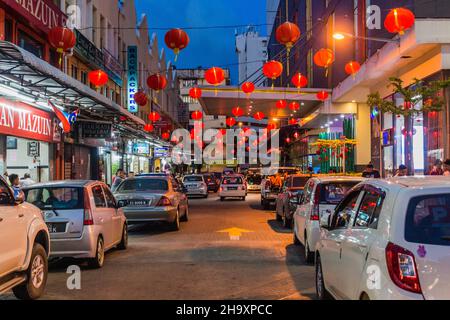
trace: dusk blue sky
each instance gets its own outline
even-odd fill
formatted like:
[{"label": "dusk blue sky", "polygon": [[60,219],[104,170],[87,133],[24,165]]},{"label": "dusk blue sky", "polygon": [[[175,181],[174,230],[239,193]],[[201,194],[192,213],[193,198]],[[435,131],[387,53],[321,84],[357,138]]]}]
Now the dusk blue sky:
[{"label": "dusk blue sky", "polygon": [[[266,0],[144,0],[135,0],[139,17],[143,12],[148,16],[149,28],[196,27],[230,25],[257,25],[266,23],[265,6]],[[226,29],[186,30],[190,37],[189,47],[182,51],[176,64],[177,68],[189,68],[218,66],[231,68],[233,84],[237,81],[237,57],[235,51],[235,28]],[[165,31],[149,30],[150,33],[157,32],[160,49],[164,46],[164,37]],[[265,26],[258,28],[261,34],[266,35]],[[170,50],[168,57],[173,61],[172,51]]]}]

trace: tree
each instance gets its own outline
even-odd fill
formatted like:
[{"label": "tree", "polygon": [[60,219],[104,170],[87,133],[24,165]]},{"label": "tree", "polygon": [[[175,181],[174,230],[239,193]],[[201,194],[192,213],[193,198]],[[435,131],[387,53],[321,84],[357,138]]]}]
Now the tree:
[{"label": "tree", "polygon": [[406,165],[410,174],[414,174],[413,148],[414,122],[414,118],[419,115],[431,112],[441,112],[445,104],[442,91],[450,85],[450,80],[426,82],[422,80],[417,79],[409,86],[405,88],[403,80],[393,77],[389,79],[388,88],[393,88],[393,95],[401,95],[404,100],[403,106],[398,106],[394,101],[382,99],[379,91],[368,96],[367,104],[374,110],[375,109],[384,113],[391,113],[395,115],[404,116],[405,128],[404,132],[405,138],[405,153]]}]

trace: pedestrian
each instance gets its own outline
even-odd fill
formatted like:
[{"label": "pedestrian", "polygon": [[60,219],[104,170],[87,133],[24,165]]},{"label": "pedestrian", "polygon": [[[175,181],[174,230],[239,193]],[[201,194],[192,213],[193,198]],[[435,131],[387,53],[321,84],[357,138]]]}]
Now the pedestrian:
[{"label": "pedestrian", "polygon": [[26,173],[23,178],[20,182],[20,184],[22,188],[25,187],[32,185],[36,183],[35,181],[31,179],[31,175],[28,173]]},{"label": "pedestrian", "polygon": [[9,176],[9,180],[12,188],[14,192],[14,197],[16,200],[19,199],[19,198],[22,193],[22,191],[20,185],[20,179],[18,175],[16,174],[12,174]]},{"label": "pedestrian", "polygon": [[130,173],[129,171],[128,178],[134,178],[135,177],[135,173],[131,171]]},{"label": "pedestrian", "polygon": [[112,192],[113,192],[118,188],[122,181],[126,179],[126,175],[124,170],[122,169],[118,169],[116,173],[116,175],[111,188]]},{"label": "pedestrian", "polygon": [[443,166],[443,162],[439,159],[435,161],[433,168],[430,173],[430,175],[435,176],[442,176],[444,173]]},{"label": "pedestrian", "polygon": [[395,177],[404,177],[408,176],[408,168],[404,165],[400,165],[398,170],[397,171],[397,175],[396,173]]},{"label": "pedestrian", "polygon": [[369,163],[366,168],[362,174],[362,177],[367,178],[372,178],[377,179],[381,178],[380,172],[374,168],[373,164]]},{"label": "pedestrian", "polygon": [[450,176],[450,159],[447,159],[444,163],[444,171],[443,175],[446,176]]}]

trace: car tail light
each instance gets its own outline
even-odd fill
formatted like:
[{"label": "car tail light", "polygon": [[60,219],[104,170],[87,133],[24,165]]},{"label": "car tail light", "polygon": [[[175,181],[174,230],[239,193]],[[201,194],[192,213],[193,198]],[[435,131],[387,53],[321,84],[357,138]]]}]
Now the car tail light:
[{"label": "car tail light", "polygon": [[94,225],[94,221],[91,207],[90,203],[90,199],[88,193],[88,192],[85,188],[84,193],[84,210],[83,225],[87,226],[92,225]]},{"label": "car tail light", "polygon": [[394,283],[399,287],[407,291],[415,293],[421,294],[422,292],[418,275],[417,270],[414,254],[408,250],[401,247],[392,243],[389,243],[386,248],[386,257],[387,267],[391,278]]},{"label": "car tail light", "polygon": [[220,192],[224,191],[224,188],[222,187],[221,186],[219,190]]},{"label": "car tail light", "polygon": [[170,199],[164,196],[162,196],[159,201],[157,205],[159,207],[173,206],[172,205],[172,204],[170,200]]},{"label": "car tail light", "polygon": [[320,185],[318,185],[315,192],[313,201],[313,207],[310,219],[312,221],[318,221],[320,220],[319,213],[320,215],[319,209],[320,211],[320,200],[321,190]]}]

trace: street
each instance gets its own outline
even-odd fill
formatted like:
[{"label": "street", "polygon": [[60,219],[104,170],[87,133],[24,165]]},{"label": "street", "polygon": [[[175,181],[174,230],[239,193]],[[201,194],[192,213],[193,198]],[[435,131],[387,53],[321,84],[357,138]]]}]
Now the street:
[{"label": "street", "polygon": [[[276,222],[272,211],[263,211],[259,204],[260,198],[259,194],[250,194],[246,202],[230,200],[222,204],[216,195],[211,194],[209,199],[190,199],[190,221],[182,224],[180,232],[170,232],[162,225],[155,224],[130,226],[129,248],[124,252],[112,251],[106,255],[105,266],[99,270],[91,270],[82,264],[82,289],[69,291],[65,283],[70,275],[66,274],[67,267],[77,262],[67,260],[51,264],[46,293],[43,299],[57,300],[138,299],[188,300],[197,299],[219,300],[238,299],[309,299],[314,297],[314,267],[305,265],[302,250],[292,244],[292,233],[284,229]],[[243,234],[239,240],[230,240],[229,234],[217,232],[229,228],[240,228],[252,232]]]}]

